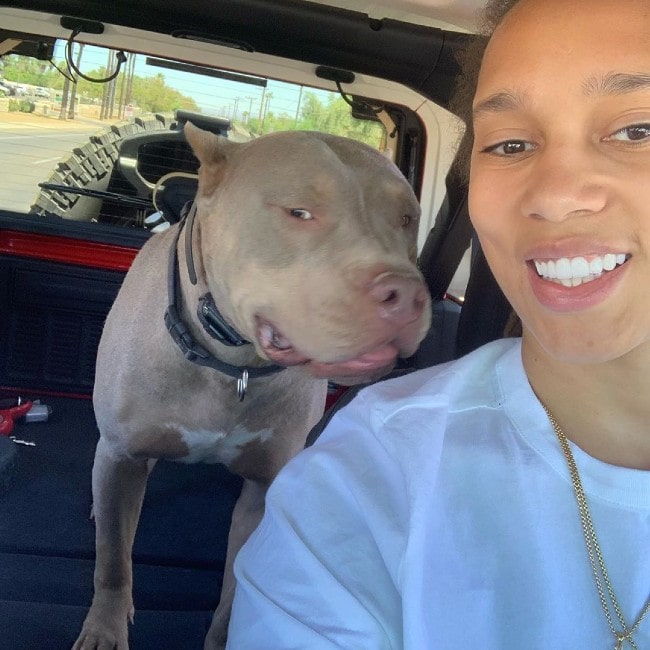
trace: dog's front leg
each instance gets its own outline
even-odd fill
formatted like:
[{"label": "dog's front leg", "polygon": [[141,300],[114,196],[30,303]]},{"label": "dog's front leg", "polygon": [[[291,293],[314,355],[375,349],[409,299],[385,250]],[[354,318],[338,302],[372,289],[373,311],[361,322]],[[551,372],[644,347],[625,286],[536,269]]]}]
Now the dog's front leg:
[{"label": "dog's front leg", "polygon": [[128,621],[133,619],[131,550],[147,481],[148,469],[147,460],[137,461],[117,456],[103,437],[99,439],[92,473],[93,505],[96,528],[96,558],[94,584],[95,591],[91,607],[84,622],[81,633],[72,650],[92,650],[107,648],[128,650]]},{"label": "dog's front leg", "polygon": [[267,484],[245,479],[241,494],[234,507],[229,535],[224,575],[219,604],[214,614],[211,625],[205,640],[204,650],[220,650],[225,648],[228,624],[234,596],[235,584],[233,565],[236,554],[260,522],[264,511],[264,500],[267,488]]}]

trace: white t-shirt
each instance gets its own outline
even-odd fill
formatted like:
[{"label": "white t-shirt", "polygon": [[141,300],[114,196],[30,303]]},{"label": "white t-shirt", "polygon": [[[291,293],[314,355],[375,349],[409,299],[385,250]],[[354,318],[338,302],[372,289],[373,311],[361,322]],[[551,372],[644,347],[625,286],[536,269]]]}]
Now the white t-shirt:
[{"label": "white t-shirt", "polygon": [[[338,413],[313,447],[304,451],[281,472],[269,491],[265,518],[239,554],[236,564],[237,585],[228,648],[235,650],[390,650],[611,650],[616,644],[602,611],[587,553],[567,464],[545,412],[530,387],[522,365],[519,339],[496,341],[455,362],[376,384],[361,391],[351,404]],[[636,619],[650,592],[650,472],[610,466],[572,446],[611,581],[628,623]],[[650,650],[650,614],[634,636],[638,650]]]}]

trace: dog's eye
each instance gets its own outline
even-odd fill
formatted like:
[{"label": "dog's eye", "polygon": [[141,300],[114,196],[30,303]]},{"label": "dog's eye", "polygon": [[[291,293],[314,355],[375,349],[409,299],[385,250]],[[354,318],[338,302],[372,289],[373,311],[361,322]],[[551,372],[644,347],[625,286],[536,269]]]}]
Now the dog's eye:
[{"label": "dog's eye", "polygon": [[405,229],[408,228],[413,220],[413,216],[406,214],[401,217],[401,227]]},{"label": "dog's eye", "polygon": [[305,209],[296,208],[298,209],[291,209],[289,212],[291,216],[304,220],[309,220],[313,219],[312,213]]}]

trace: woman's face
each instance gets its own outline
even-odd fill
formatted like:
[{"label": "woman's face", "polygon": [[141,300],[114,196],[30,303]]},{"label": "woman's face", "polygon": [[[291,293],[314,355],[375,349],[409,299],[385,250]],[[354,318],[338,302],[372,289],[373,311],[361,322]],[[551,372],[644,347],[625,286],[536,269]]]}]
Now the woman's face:
[{"label": "woman's face", "polygon": [[486,51],[474,103],[475,140],[472,154],[469,202],[470,214],[495,277],[522,320],[525,329],[524,344],[530,335],[553,357],[570,362],[597,362],[618,358],[650,339],[650,2],[640,0],[521,0],[497,29]]}]

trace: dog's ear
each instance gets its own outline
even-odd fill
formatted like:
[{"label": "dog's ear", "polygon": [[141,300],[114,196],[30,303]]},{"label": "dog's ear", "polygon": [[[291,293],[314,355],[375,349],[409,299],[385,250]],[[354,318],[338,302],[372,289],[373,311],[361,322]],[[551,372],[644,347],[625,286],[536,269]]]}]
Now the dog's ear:
[{"label": "dog's ear", "polygon": [[184,134],[194,153],[200,162],[199,173],[199,192],[208,195],[212,193],[221,182],[229,157],[235,152],[239,145],[223,137],[201,129],[188,121],[184,127]]}]

